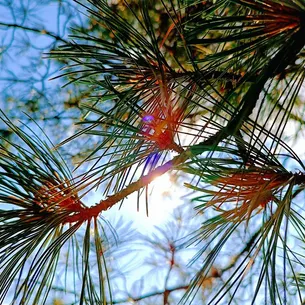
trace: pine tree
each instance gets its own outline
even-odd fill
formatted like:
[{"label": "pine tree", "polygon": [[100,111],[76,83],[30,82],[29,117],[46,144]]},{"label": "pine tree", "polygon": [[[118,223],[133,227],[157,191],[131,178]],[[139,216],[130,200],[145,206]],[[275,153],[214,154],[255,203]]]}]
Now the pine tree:
[{"label": "pine tree", "polygon": [[[303,267],[304,229],[303,191],[305,183],[305,167],[300,156],[287,145],[289,129],[300,126],[300,131],[293,133],[297,142],[301,141],[301,131],[304,125],[302,109],[303,102],[305,26],[305,3],[301,0],[235,0],[201,1],[174,0],[166,1],[120,1],[114,6],[103,0],[89,0],[86,4],[78,3],[86,9],[92,24],[99,29],[97,36],[83,29],[75,30],[69,41],[48,55],[67,62],[66,71],[57,76],[85,87],[91,92],[87,102],[81,105],[87,114],[78,121],[79,131],[55,146],[38,127],[35,134],[24,126],[18,127],[2,112],[2,120],[14,135],[12,140],[2,137],[0,160],[0,199],[0,304],[9,299],[14,304],[47,304],[64,254],[65,291],[72,287],[75,294],[74,304],[114,304],[119,302],[112,289],[107,254],[110,227],[102,216],[104,212],[120,204],[131,194],[138,192],[138,203],[144,199],[149,216],[149,184],[157,177],[169,172],[187,175],[190,179],[185,188],[193,194],[192,202],[201,225],[182,240],[180,248],[196,244],[201,248],[191,262],[201,265],[195,275],[184,287],[180,304],[244,304],[304,304],[304,271]],[[61,146],[92,138],[97,139],[97,144],[83,157],[75,171],[60,153]],[[87,193],[104,191],[96,205],[86,205],[83,199]],[[162,304],[170,304],[171,289],[164,289]],[[168,250],[173,267],[175,246],[170,244]],[[200,296],[200,292],[210,286],[210,296]]]}]

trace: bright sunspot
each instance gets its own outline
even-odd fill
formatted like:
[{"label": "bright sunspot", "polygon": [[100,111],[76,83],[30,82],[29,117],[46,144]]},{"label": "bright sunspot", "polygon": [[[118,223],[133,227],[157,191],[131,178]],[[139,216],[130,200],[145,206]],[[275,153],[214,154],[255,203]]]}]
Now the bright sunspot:
[{"label": "bright sunspot", "polygon": [[128,220],[132,219],[134,227],[139,229],[142,233],[145,231],[150,232],[154,226],[158,226],[167,221],[175,208],[181,204],[181,193],[177,184],[173,180],[171,174],[166,173],[159,177],[158,177],[148,185],[148,218],[146,212],[146,202],[144,192],[140,199],[139,211],[137,211],[137,194],[132,194],[122,206],[120,211],[124,216],[128,215]]},{"label": "bright sunspot", "polygon": [[161,176],[156,178],[149,186],[148,214],[149,215],[148,220],[154,225],[159,225],[167,220],[169,216],[172,212],[174,207],[179,200],[177,194],[177,189],[175,183],[171,181],[171,177],[167,172]]},{"label": "bright sunspot", "polygon": [[152,196],[161,196],[161,197],[167,194],[170,194],[170,189],[173,183],[172,183],[170,175],[167,173],[166,173],[161,176],[157,177],[150,185],[150,189],[152,192]]}]

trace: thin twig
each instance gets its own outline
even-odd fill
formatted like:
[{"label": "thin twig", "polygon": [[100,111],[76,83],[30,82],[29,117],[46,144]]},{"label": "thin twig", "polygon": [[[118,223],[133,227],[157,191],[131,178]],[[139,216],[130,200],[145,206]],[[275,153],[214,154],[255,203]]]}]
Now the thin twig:
[{"label": "thin twig", "polygon": [[62,41],[60,42],[69,43],[61,37],[45,29],[41,29],[33,28],[14,23],[8,23],[0,22],[0,26],[6,27],[9,28],[15,28],[24,30],[29,31],[43,35],[45,35],[53,38],[57,41]]}]

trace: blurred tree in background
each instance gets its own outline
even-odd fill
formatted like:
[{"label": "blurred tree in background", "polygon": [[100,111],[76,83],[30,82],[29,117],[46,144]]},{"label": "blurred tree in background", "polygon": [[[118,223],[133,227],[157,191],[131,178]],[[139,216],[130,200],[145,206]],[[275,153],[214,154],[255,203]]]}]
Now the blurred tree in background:
[{"label": "blurred tree in background", "polygon": [[[304,126],[304,85],[305,4],[303,0],[268,1],[242,0],[198,1],[179,0],[154,1],[10,1],[0,1],[1,65],[0,84],[1,88],[0,199],[0,304],[304,304],[304,191],[305,180],[304,151],[301,144]],[[128,220],[128,210],[138,210],[163,217],[160,202],[173,208],[164,223],[150,232],[138,232]],[[165,196],[154,197],[161,190],[159,176],[167,176],[178,195],[167,190]]]}]

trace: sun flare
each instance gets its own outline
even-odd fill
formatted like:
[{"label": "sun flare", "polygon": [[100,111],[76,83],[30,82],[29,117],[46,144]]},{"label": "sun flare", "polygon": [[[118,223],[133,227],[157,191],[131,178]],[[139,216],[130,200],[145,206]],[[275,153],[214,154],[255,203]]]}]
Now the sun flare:
[{"label": "sun flare", "polygon": [[173,187],[173,181],[172,183],[171,176],[167,173],[166,173],[161,176],[157,177],[150,185],[150,188],[152,192],[152,196],[161,196],[161,197],[165,195],[170,194],[171,190],[172,185]]}]

